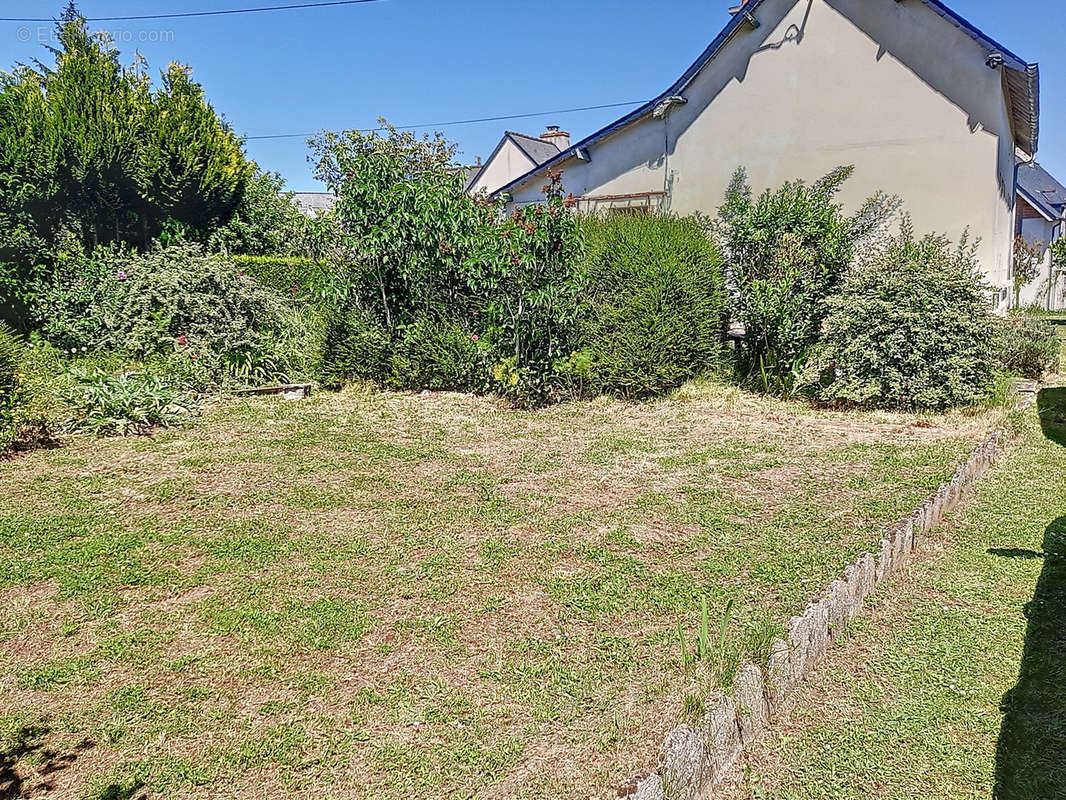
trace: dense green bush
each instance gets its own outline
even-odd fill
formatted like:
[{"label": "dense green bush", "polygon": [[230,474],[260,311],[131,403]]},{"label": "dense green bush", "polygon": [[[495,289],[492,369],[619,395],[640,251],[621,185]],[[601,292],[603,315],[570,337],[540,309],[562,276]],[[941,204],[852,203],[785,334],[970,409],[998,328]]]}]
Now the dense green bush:
[{"label": "dense green bush", "polygon": [[483,391],[487,388],[489,372],[486,360],[489,350],[481,341],[480,336],[452,320],[425,317],[402,329],[392,354],[391,375],[386,382],[395,388],[415,390],[454,391]]},{"label": "dense green bush", "polygon": [[232,254],[268,256],[298,254],[310,222],[294,204],[291,193],[284,192],[284,181],[279,173],[259,171],[257,165],[253,165],[256,169],[254,176],[250,178],[231,218],[209,234],[208,241],[211,250]]},{"label": "dense green bush", "polygon": [[195,412],[195,401],[178,387],[158,376],[149,373],[131,372],[114,375],[101,370],[72,371],[73,384],[66,389],[65,398],[73,410],[73,416],[68,423],[68,428],[74,431],[103,435],[119,435],[142,434],[157,426],[167,427],[187,423]]},{"label": "dense green bush", "polygon": [[[440,136],[420,138],[384,125],[386,136],[357,132],[325,133],[315,141],[317,174],[338,196],[335,214],[342,240],[341,257],[330,278],[332,300],[341,309],[331,322],[322,367],[331,380],[346,376],[376,379],[382,369],[390,381],[432,375],[432,384],[451,383],[472,372],[458,367],[458,334],[440,328],[441,319],[479,339],[478,362],[488,364],[494,390],[521,406],[534,406],[563,396],[566,381],[564,364],[571,352],[582,285],[576,268],[581,246],[574,216],[568,211],[558,174],[549,174],[546,203],[517,207],[508,217],[501,214],[500,204],[466,194],[461,172],[454,167],[455,147]],[[415,357],[407,338],[432,331],[428,352]],[[362,368],[351,360],[360,355],[368,360]]]},{"label": "dense green bush", "polygon": [[310,258],[298,256],[254,255],[240,255],[229,258],[240,270],[250,276],[264,286],[284,295],[306,298],[317,298],[326,291],[330,281],[330,272],[327,266]]},{"label": "dense green bush", "polygon": [[372,382],[384,385],[392,375],[392,347],[389,332],[371,315],[358,308],[344,307],[329,310],[326,315],[325,326],[318,378],[323,385],[335,388],[354,382]]},{"label": "dense green bush", "polygon": [[587,248],[583,266],[590,296],[582,314],[580,343],[588,356],[587,369],[588,388],[595,393],[608,393],[630,398],[654,396],[678,387],[685,381],[716,370],[721,365],[726,296],[721,259],[716,246],[692,220],[664,217],[617,217],[604,219],[591,217],[582,223]]},{"label": "dense green bush", "polygon": [[743,169],[737,170],[729,187],[716,229],[725,249],[734,316],[745,326],[746,342],[739,368],[764,391],[789,392],[803,366],[810,348],[816,343],[827,311],[827,299],[837,291],[858,241],[880,226],[897,202],[880,194],[871,199],[856,216],[848,218],[834,199],[854,168],[840,167],[812,185],[791,181],[774,192],[768,189],[755,199]]},{"label": "dense green bush", "polygon": [[966,238],[956,249],[944,237],[915,238],[909,222],[904,223],[901,233],[851,267],[840,294],[830,299],[825,332],[809,375],[820,398],[827,402],[859,406],[910,409],[939,409],[975,403],[986,397],[993,388],[992,336],[994,327],[986,287],[982,284],[974,247],[967,246]]},{"label": "dense green bush", "polygon": [[170,368],[193,379],[195,372],[201,387],[225,382],[258,383],[287,378],[296,355],[292,348],[307,345],[286,337],[292,311],[281,296],[257,282],[228,260],[206,254],[198,244],[180,243],[139,255],[113,248],[98,249],[91,257],[70,260],[47,287],[33,310],[42,335],[56,346],[75,352],[111,350],[139,360],[164,360]]},{"label": "dense green bush", "polygon": [[18,418],[17,413],[22,391],[22,380],[21,371],[23,347],[22,342],[12,330],[0,322],[0,453],[14,441],[18,433]]},{"label": "dense green bush", "polygon": [[996,318],[995,355],[999,368],[1008,374],[1037,379],[1058,368],[1061,344],[1053,325],[1038,319],[1013,314],[1003,318]]},{"label": "dense green bush", "polygon": [[86,251],[106,242],[146,247],[169,226],[202,233],[229,220],[255,167],[244,156],[241,141],[208,101],[187,67],[172,63],[154,88],[140,58],[128,66],[121,63],[118,51],[87,30],[85,22],[71,2],[57,26],[57,46],[50,49],[56,64],[19,64],[9,73],[0,73],[0,293],[0,304],[10,312],[33,299],[40,280],[47,280],[53,254],[73,245]]}]

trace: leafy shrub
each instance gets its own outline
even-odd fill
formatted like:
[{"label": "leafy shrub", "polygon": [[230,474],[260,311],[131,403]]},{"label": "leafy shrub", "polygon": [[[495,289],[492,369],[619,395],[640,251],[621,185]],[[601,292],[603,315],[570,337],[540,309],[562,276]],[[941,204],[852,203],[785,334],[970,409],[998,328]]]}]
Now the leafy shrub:
[{"label": "leafy shrub", "polygon": [[487,348],[481,343],[479,334],[472,333],[456,322],[444,319],[438,320],[425,317],[403,328],[392,355],[390,386],[403,389],[441,391],[479,391],[486,389],[488,374],[486,363]]},{"label": "leafy shrub", "polygon": [[320,369],[318,375],[320,382],[327,386],[336,387],[349,383],[367,381],[384,385],[392,375],[391,344],[388,332],[370,315],[358,308],[331,309],[326,318]]},{"label": "leafy shrub", "polygon": [[227,381],[258,382],[287,378],[291,357],[284,344],[286,323],[291,313],[280,296],[243,273],[232,262],[206,254],[198,244],[181,243],[139,255],[112,248],[99,249],[90,258],[76,259],[65,266],[34,309],[43,337],[62,348],[77,352],[111,350],[135,359],[164,360],[178,373],[197,375],[199,384],[210,385]]},{"label": "leafy shrub", "polygon": [[250,276],[262,285],[283,295],[298,297],[316,297],[322,294],[330,279],[330,275],[326,267],[317,261],[302,256],[241,255],[230,258],[239,270]]},{"label": "leafy shrub", "polygon": [[824,339],[814,364],[821,381],[815,386],[822,401],[852,405],[912,409],[940,409],[979,402],[993,387],[992,337],[993,324],[986,287],[982,283],[974,249],[965,238],[955,250],[946,238],[934,236],[916,239],[907,220],[898,236],[851,268],[840,294],[830,299]]},{"label": "leafy shrub", "polygon": [[[316,140],[317,175],[337,194],[336,219],[343,241],[340,260],[333,267],[331,295],[340,310],[329,323],[323,369],[328,379],[416,380],[420,375],[436,385],[467,379],[483,361],[492,364],[493,388],[519,406],[534,406],[564,395],[565,362],[571,352],[581,285],[576,268],[581,246],[575,220],[567,209],[558,175],[549,175],[546,203],[525,206],[502,218],[499,204],[466,194],[461,172],[454,167],[455,146],[439,136],[419,138],[384,125],[387,135],[327,132]],[[465,369],[454,360],[461,339],[440,327],[442,319],[480,339],[475,362]],[[410,337],[426,337],[435,354],[422,355],[414,365]]]},{"label": "leafy shrub", "polygon": [[1030,318],[1023,315],[1011,315],[996,319],[995,352],[998,365],[1004,372],[1023,377],[1038,379],[1050,371],[1057,369],[1059,365],[1061,343],[1056,334],[1054,326],[1044,321]]},{"label": "leafy shrub", "polygon": [[565,397],[569,390],[568,360],[575,347],[579,308],[587,288],[578,268],[583,246],[575,215],[569,212],[570,201],[562,196],[561,173],[549,171],[545,202],[516,207],[504,222],[488,229],[473,260],[478,270],[467,274],[483,312],[476,322],[483,319],[487,347],[493,348],[497,358],[493,371],[495,390],[519,407],[533,407]]},{"label": "leafy shrub", "polygon": [[22,360],[23,346],[21,341],[11,329],[0,323],[0,451],[5,450],[14,440],[18,433],[18,420],[17,413],[22,392],[22,377],[20,373]]},{"label": "leafy shrub", "polygon": [[584,268],[590,298],[582,315],[580,344],[588,354],[587,374],[591,391],[628,397],[648,397],[666,392],[697,376],[715,370],[721,363],[726,294],[721,260],[717,248],[692,220],[664,217],[618,217],[606,219],[590,218],[582,223],[586,244]]},{"label": "leafy shrub", "polygon": [[65,399],[71,404],[74,414],[67,427],[72,430],[102,435],[119,435],[142,434],[157,426],[168,427],[187,423],[196,409],[193,400],[172,384],[157,376],[141,372],[129,372],[114,376],[101,370],[71,371],[74,384],[67,389]]},{"label": "leafy shrub", "polygon": [[816,343],[827,311],[826,300],[837,291],[852,257],[856,242],[879,226],[895,206],[895,201],[880,194],[871,199],[856,216],[848,219],[834,199],[854,168],[840,167],[813,184],[789,182],[776,191],[766,190],[755,200],[743,169],[738,169],[728,189],[717,230],[726,251],[733,312],[746,329],[744,356],[740,365],[745,376],[756,381],[764,391],[789,392],[812,346]]},{"label": "leafy shrub", "polygon": [[249,180],[231,218],[223,225],[216,228],[210,235],[208,242],[212,250],[232,254],[271,256],[298,252],[304,238],[308,220],[293,203],[291,193],[284,192],[284,180],[278,173],[259,171],[256,164],[256,172]]}]

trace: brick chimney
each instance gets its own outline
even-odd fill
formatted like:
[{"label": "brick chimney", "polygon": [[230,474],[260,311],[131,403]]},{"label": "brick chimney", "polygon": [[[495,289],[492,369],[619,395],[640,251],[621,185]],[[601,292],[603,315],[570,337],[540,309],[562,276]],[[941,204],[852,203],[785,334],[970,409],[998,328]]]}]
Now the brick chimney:
[{"label": "brick chimney", "polygon": [[568,149],[570,146],[570,133],[565,131],[560,130],[559,126],[553,125],[549,125],[544,133],[540,134],[540,139],[553,144],[561,151]]}]

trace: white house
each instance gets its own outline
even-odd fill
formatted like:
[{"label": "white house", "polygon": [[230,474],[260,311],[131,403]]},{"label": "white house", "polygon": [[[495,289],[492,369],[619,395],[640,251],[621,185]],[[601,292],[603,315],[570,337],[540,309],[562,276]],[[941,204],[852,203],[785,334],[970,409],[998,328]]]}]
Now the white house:
[{"label": "white house", "polygon": [[842,164],[855,164],[855,173],[842,192],[842,202],[854,209],[878,189],[902,197],[918,228],[959,237],[966,228],[981,239],[979,255],[1002,304],[1009,298],[1015,221],[1016,163],[1036,155],[1039,125],[1039,69],[1011,52],[936,0],[746,0],[698,59],[661,95],[498,188],[518,204],[537,201],[546,169],[561,170],[564,189],[575,196],[582,210],[648,209],[680,213],[713,212],[721,205],[730,176],[743,165],[754,188],[774,187],[796,178],[813,180]]},{"label": "white house", "polygon": [[1050,245],[1066,235],[1066,188],[1035,161],[1019,164],[1017,173],[1016,235],[1024,238],[1030,244],[1043,252],[1043,261],[1034,280],[1022,288],[1019,299],[1021,305],[1039,305],[1049,310],[1061,310],[1066,308],[1066,277],[1055,269],[1051,259]]},{"label": "white house", "polygon": [[545,132],[536,137],[507,130],[492,153],[468,182],[467,189],[474,194],[484,191],[490,194],[565,152],[570,147],[570,134],[550,125]]}]

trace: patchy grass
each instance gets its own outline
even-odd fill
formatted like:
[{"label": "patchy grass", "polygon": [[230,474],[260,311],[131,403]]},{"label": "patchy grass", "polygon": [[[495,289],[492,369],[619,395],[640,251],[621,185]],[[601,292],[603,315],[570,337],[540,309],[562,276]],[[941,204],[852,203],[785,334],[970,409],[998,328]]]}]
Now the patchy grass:
[{"label": "patchy grass", "polygon": [[753,754],[731,796],[741,798],[903,800],[918,797],[964,800],[994,796],[1003,800],[1066,797],[1066,465],[1066,449],[1043,438],[1032,414],[1013,453],[980,485],[977,500],[898,584],[872,601],[869,613],[858,621],[845,647],[834,650],[797,696],[793,712]]},{"label": "patchy grass", "polygon": [[[665,730],[698,707],[712,680],[727,682],[739,659],[765,648],[774,620],[786,618],[946,477],[992,421],[993,412],[926,417],[821,412],[708,384],[687,388],[663,402],[637,405],[600,400],[517,414],[478,397],[347,392],[289,404],[259,398],[224,404],[207,413],[200,427],[146,439],[83,441],[0,465],[0,719],[8,770],[24,795],[100,798],[150,796],[539,797],[596,797],[653,760]],[[682,653],[695,653],[702,602],[715,629],[730,605],[726,642],[704,657],[711,670],[686,669]]]}]

